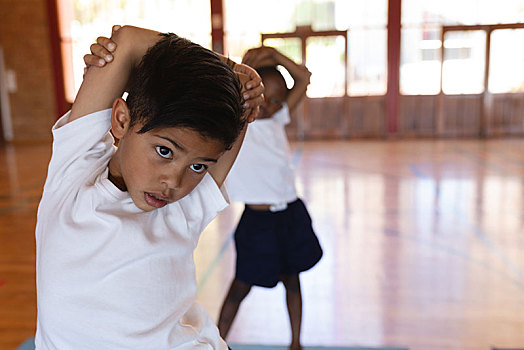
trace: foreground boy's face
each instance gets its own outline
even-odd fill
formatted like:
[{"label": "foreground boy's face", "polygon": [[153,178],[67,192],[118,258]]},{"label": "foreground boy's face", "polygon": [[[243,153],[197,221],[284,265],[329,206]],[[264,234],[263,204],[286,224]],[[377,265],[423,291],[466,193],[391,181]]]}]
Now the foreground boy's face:
[{"label": "foreground boy's face", "polygon": [[135,125],[132,129],[128,130],[119,142],[118,149],[109,164],[110,179],[120,190],[128,191],[136,206],[145,211],[150,211],[164,206],[182,198],[191,192],[203,178],[209,167],[213,166],[224,151],[224,146],[220,141],[204,137],[199,133],[190,129],[172,127],[152,130],[142,134],[137,133],[142,125]]}]

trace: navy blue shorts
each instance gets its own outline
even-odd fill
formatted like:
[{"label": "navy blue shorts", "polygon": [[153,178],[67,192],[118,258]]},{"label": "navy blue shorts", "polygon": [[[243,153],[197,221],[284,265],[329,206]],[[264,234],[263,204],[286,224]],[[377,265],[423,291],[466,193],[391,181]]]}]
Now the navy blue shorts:
[{"label": "navy blue shorts", "polygon": [[295,202],[289,203],[287,209],[277,212],[253,210],[246,205],[243,213],[235,232],[235,242],[237,254],[235,278],[247,284],[265,287],[275,287],[281,275],[295,274],[310,269],[321,259],[322,251],[318,239],[313,230],[310,216],[303,202],[298,198]]}]

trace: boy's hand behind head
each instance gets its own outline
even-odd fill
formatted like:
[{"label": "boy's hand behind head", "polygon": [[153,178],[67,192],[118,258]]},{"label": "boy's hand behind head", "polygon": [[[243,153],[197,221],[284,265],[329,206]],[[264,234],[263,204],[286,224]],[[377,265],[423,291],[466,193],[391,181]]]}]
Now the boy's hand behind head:
[{"label": "boy's hand behind head", "polygon": [[[246,87],[247,83],[251,80],[249,76],[245,74],[237,72],[236,73],[236,74],[239,79],[242,89],[244,110],[245,108],[243,117],[245,118],[248,123],[252,122],[256,117],[256,114],[258,113],[259,105],[261,104],[255,105],[252,100],[251,103],[255,106],[250,108],[250,104],[247,102],[246,97]],[[255,108],[256,110],[252,109]]]},{"label": "boy's hand behind head", "polygon": [[[243,64],[234,63],[232,69],[238,76],[242,85],[242,94],[244,101],[244,107],[246,110],[245,116],[248,122],[254,121],[264,100],[264,88],[262,80],[256,71],[250,66]],[[109,38],[100,36],[97,39],[96,43],[92,44],[90,48],[91,54],[84,55],[84,62],[86,66],[84,69],[84,75],[89,67],[102,67],[107,63],[113,62],[113,53],[116,49],[116,43]],[[112,29],[113,34],[121,27],[115,24]]]},{"label": "boy's hand behind head", "polygon": [[274,66],[278,64],[275,54],[277,50],[271,47],[263,46],[255,48],[249,49],[245,54],[241,62],[252,67],[256,69],[267,66]]},{"label": "boy's hand behind head", "polygon": [[261,78],[253,68],[243,64],[235,64],[233,69],[239,78],[242,88],[242,94],[244,101],[244,107],[247,111],[244,115],[249,123],[255,120],[255,119],[258,114],[259,109],[264,100],[264,86]]}]

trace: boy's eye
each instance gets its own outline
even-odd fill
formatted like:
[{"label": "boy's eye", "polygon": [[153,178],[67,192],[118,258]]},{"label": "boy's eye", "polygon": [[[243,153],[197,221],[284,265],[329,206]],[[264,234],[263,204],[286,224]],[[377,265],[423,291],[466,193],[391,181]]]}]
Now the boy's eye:
[{"label": "boy's eye", "polygon": [[207,168],[207,166],[203,164],[192,164],[190,167],[193,171],[197,173],[201,173],[205,171]]},{"label": "boy's eye", "polygon": [[168,147],[162,146],[156,146],[156,151],[161,157],[166,158],[170,158],[172,154],[172,152]]}]

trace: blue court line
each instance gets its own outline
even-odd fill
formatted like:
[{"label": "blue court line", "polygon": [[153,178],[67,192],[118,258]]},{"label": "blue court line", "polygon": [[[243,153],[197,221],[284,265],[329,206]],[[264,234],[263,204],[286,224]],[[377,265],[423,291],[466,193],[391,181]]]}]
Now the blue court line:
[{"label": "blue court line", "polygon": [[293,167],[296,167],[298,164],[302,156],[303,152],[303,147],[301,144],[296,150],[291,158],[291,163]]},{"label": "blue court line", "polygon": [[[479,226],[469,219],[466,213],[460,212],[457,216],[464,219],[462,220],[466,226],[469,226],[475,235],[482,243],[485,246],[500,260],[513,276],[512,280],[516,283],[521,290],[524,290],[524,286],[522,284],[524,272],[521,270],[510,261],[499,247],[491,241]],[[494,170],[505,173],[505,172],[497,166],[489,165],[485,160],[478,156],[470,153],[457,147],[453,147],[456,152],[482,166]],[[435,180],[425,174],[415,165],[413,164],[409,165],[409,167],[412,172],[420,179]],[[453,253],[467,259],[474,261],[471,257],[457,251]],[[435,186],[437,197],[439,194],[438,186]],[[482,261],[481,265],[488,267]],[[386,231],[388,235],[393,233]],[[401,235],[398,231],[396,235]],[[450,251],[448,246],[448,253]]]},{"label": "blue court line", "polygon": [[487,270],[496,272],[510,281],[519,289],[524,292],[524,286],[522,278],[516,278],[512,274],[508,274],[507,271],[495,268],[483,260],[474,258],[466,253],[451,246],[440,243],[414,235],[404,234],[395,229],[387,228],[382,232],[388,235],[397,237],[404,240],[408,240],[416,243],[421,244],[457,257],[465,261],[479,266]]},{"label": "blue court line", "polygon": [[[470,226],[476,237],[504,264],[509,271],[516,275],[519,281],[523,279],[524,272],[513,264],[506,256],[501,249],[488,238],[481,228],[474,223],[474,221],[468,219],[466,213],[461,212],[459,216],[467,219],[463,220]],[[512,175],[502,166],[489,163],[479,155],[467,150],[461,148],[455,145],[452,149],[462,156],[487,169],[498,172],[504,175]]]},{"label": "blue court line", "polygon": [[422,179],[426,179],[433,180],[433,178],[431,178],[420,170],[416,165],[412,164],[410,164],[409,167],[411,171],[415,174],[417,178]]},{"label": "blue court line", "polygon": [[234,232],[232,232],[227,238],[224,242],[221,248],[207,269],[202,276],[197,286],[196,294],[198,295],[207,282],[211,274],[218,264],[225,252],[228,246],[233,242]]},{"label": "blue court line", "polygon": [[[211,274],[217,266],[219,262],[224,254],[229,244],[233,243],[234,231],[227,237],[222,246],[217,254],[204,273],[201,278],[197,285],[197,289],[196,294],[198,295],[203,288],[207,282]],[[295,166],[299,163],[303,153],[303,147],[299,146],[294,153],[291,159],[291,163]]]},{"label": "blue court line", "polygon": [[492,242],[487,237],[483,232],[481,228],[476,225],[473,225],[472,229],[475,234],[484,244],[488,249],[492,251],[505,266],[507,269],[515,275],[519,281],[523,281],[524,272],[512,263],[507,257],[501,250],[501,249]]},{"label": "blue court line", "polygon": [[485,168],[499,173],[505,175],[516,175],[518,174],[513,174],[506,169],[506,168],[501,165],[490,163],[485,159],[479,155],[471,151],[461,148],[457,146],[453,146],[452,148],[456,153],[473,162]]},{"label": "blue court line", "polygon": [[410,169],[415,175],[418,179],[423,180],[432,181],[434,186],[435,194],[435,198],[440,198],[440,187],[435,180],[435,179],[430,176],[427,175],[423,172],[414,164],[410,164],[409,167]]},{"label": "blue court line", "polygon": [[33,337],[29,338],[25,341],[18,347],[17,346],[16,350],[34,350],[35,348],[35,341]]},{"label": "blue court line", "polygon": [[496,256],[499,261],[508,269],[511,275],[512,273],[518,282],[519,280],[519,287],[524,290],[524,286],[521,284],[523,281],[524,272],[521,270],[511,262],[500,248],[492,241],[488,237],[482,229],[477,225],[475,221],[470,219],[467,214],[459,208],[457,210],[457,217],[460,218],[459,221],[462,221],[465,226],[469,227],[469,228],[483,245]]}]

